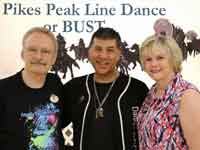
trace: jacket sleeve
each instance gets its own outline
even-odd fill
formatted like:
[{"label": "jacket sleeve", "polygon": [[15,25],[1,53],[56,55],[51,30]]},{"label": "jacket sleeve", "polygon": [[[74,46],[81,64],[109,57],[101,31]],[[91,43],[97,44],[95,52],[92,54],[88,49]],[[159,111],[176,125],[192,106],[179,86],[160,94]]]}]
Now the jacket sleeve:
[{"label": "jacket sleeve", "polygon": [[72,91],[72,85],[71,81],[67,82],[63,87],[62,93],[63,103],[62,102],[63,107],[63,116],[64,120],[63,123],[63,127],[65,127],[71,123],[72,121],[72,111],[71,113],[72,106],[71,97],[72,95],[70,94],[74,93]]},{"label": "jacket sleeve", "polygon": [[[64,128],[68,126],[72,121],[73,117],[72,119],[73,115],[72,117],[72,103],[71,96],[73,96],[72,90],[73,88],[72,89],[73,83],[72,85],[71,81],[70,81],[66,83],[63,87],[62,93],[63,97],[62,96],[63,100],[63,121],[64,119],[62,126]],[[73,150],[73,146],[65,145],[65,150]]]},{"label": "jacket sleeve", "polygon": [[143,91],[144,89],[143,93],[144,91],[143,96],[143,102],[146,97],[149,91],[149,89],[145,83],[144,86]]}]

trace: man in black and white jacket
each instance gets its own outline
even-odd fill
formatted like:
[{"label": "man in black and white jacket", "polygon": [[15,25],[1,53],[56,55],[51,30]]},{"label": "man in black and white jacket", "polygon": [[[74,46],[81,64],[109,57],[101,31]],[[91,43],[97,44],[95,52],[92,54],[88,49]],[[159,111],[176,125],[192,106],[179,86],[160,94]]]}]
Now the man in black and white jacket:
[{"label": "man in black and white jacket", "polygon": [[122,54],[120,34],[111,28],[99,28],[93,35],[89,47],[89,59],[95,70],[95,73],[73,79],[64,85],[64,97],[65,101],[64,108],[65,119],[73,123],[74,137],[73,136],[74,144],[74,150],[138,150],[138,143],[136,123],[136,117],[140,107],[148,91],[147,87],[143,82],[125,75],[117,71],[117,66],[120,60]]}]

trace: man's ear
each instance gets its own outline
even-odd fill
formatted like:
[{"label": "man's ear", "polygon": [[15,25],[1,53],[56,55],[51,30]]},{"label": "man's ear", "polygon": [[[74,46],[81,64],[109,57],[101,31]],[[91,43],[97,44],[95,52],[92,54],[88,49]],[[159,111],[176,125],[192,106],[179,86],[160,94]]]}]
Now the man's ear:
[{"label": "man's ear", "polygon": [[24,61],[24,50],[22,48],[21,53],[21,57]]},{"label": "man's ear", "polygon": [[52,64],[50,65],[54,65],[56,61],[57,57],[56,53],[54,57],[53,56]]},{"label": "man's ear", "polygon": [[89,62],[91,59],[90,60],[91,56],[91,47],[89,47],[88,52],[88,58]]},{"label": "man's ear", "polygon": [[123,56],[122,51],[122,49],[121,48],[117,49],[119,50],[119,60],[121,60]]}]

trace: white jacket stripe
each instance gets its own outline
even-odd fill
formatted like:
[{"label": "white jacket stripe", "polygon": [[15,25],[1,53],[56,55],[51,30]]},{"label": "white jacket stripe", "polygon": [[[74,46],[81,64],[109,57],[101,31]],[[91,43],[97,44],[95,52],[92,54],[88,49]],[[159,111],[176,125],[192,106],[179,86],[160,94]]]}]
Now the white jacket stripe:
[{"label": "white jacket stripe", "polygon": [[88,102],[85,108],[83,118],[81,131],[80,144],[80,150],[82,150],[83,136],[85,122],[86,112],[87,114],[87,109],[88,109],[91,98],[91,95],[89,89],[88,83],[89,75],[88,75],[86,79],[86,86],[89,98],[88,96]]},{"label": "white jacket stripe", "polygon": [[121,94],[118,99],[118,104],[117,102],[118,108],[119,117],[120,119],[121,131],[122,145],[123,149],[121,150],[125,150],[125,144],[124,133],[123,124],[123,120],[120,106],[120,102],[122,97],[127,90],[130,84],[131,80],[130,76],[127,84],[124,90]]}]

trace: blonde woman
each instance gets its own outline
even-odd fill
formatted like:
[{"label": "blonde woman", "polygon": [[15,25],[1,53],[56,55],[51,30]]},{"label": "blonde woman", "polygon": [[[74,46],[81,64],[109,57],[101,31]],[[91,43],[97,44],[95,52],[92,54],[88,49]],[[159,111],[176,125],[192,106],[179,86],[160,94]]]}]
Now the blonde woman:
[{"label": "blonde woman", "polygon": [[200,135],[200,118],[200,94],[197,88],[193,85],[187,81],[183,79],[180,73],[181,72],[182,54],[181,50],[176,42],[172,37],[173,29],[172,25],[165,19],[161,19],[156,22],[154,27],[156,34],[149,37],[143,42],[140,51],[140,59],[142,67],[147,74],[155,81],[155,83],[150,90],[148,94],[138,115],[138,125],[140,148],[142,150],[199,150],[200,146],[200,141],[199,143]]}]

